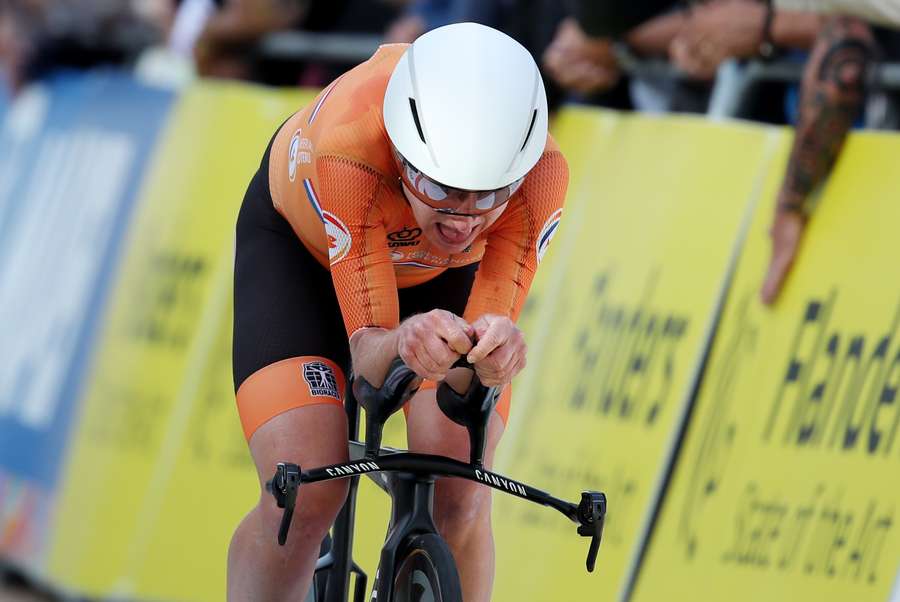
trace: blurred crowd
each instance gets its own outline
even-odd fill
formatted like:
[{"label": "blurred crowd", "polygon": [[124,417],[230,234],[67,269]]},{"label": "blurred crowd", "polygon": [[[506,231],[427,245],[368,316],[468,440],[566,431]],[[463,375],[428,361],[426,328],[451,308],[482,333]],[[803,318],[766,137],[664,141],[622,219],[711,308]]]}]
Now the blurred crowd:
[{"label": "blurred crowd", "polygon": [[[832,169],[848,131],[857,126],[898,129],[900,113],[897,89],[879,85],[878,66],[900,61],[900,0],[187,0],[0,0],[0,75],[12,92],[57,69],[79,69],[110,64],[137,66],[149,56],[166,56],[165,65],[181,64],[192,75],[240,79],[272,85],[323,86],[384,42],[411,42],[430,29],[453,22],[475,21],[504,30],[529,49],[543,70],[551,108],[568,101],[626,110],[708,113],[725,76],[753,65],[777,64],[794,68],[803,77],[757,78],[742,88],[738,104],[730,109],[729,116],[795,126],[797,134],[776,204],[772,225],[772,262],[761,292],[763,302],[773,302],[791,266],[820,188]],[[329,57],[314,53],[268,52],[265,42],[278,32],[356,36],[360,56]]]},{"label": "blurred crowd", "polygon": [[[568,99],[617,108],[656,111],[706,112],[718,70],[729,59],[787,60],[804,63],[819,45],[853,43],[865,50],[867,64],[900,59],[900,35],[890,28],[900,23],[900,0],[326,0],[0,0],[0,70],[12,90],[57,68],[86,68],[103,64],[135,64],[147,51],[162,49],[189,62],[199,75],[242,79],[277,85],[322,85],[353,64],[346,56],[336,59],[267,55],[261,42],[272,33],[285,31],[361,35],[367,40],[410,42],[429,29],[455,21],[477,21],[506,31],[530,49],[543,67],[552,106]],[[761,87],[743,109],[742,117],[780,123],[795,121],[798,108],[788,85]],[[671,65],[673,69],[634,69],[648,61]],[[838,33],[829,24],[838,21],[843,23]]]}]

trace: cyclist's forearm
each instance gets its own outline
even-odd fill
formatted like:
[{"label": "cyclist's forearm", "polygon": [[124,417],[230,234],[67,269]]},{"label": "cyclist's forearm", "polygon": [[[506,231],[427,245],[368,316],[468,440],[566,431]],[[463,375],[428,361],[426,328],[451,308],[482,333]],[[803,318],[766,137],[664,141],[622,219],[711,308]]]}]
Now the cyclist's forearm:
[{"label": "cyclist's forearm", "polygon": [[351,358],[355,373],[363,377],[375,387],[380,387],[386,375],[391,362],[399,355],[398,342],[398,329],[389,330],[381,328],[364,328],[355,332],[350,339]]}]

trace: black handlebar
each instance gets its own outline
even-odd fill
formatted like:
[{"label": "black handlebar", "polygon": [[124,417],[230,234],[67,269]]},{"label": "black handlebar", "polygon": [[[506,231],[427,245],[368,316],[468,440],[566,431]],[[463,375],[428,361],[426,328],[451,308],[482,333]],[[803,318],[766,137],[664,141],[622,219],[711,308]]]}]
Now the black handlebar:
[{"label": "black handlebar", "polygon": [[[366,411],[366,456],[374,460],[379,456],[383,427],[388,417],[402,407],[420,387],[423,379],[417,375],[398,357],[391,364],[381,387],[376,388],[362,377],[351,375],[352,385],[350,389],[358,402]],[[458,393],[445,381],[439,384],[436,394],[438,405],[448,418],[468,429],[470,441],[470,465],[478,472],[483,466],[488,421],[499,397],[501,387],[485,387],[464,355],[454,363],[453,368],[466,368],[474,371],[466,392]],[[563,512],[577,522],[579,535],[591,538],[586,564],[587,571],[593,572],[601,540],[606,514],[607,499],[602,492],[584,491],[579,506],[564,503],[570,510]],[[278,463],[273,479],[266,483],[266,488],[275,497],[278,507],[284,510],[278,534],[278,544],[285,544],[293,516],[298,490],[302,479],[300,466],[289,463]]]}]

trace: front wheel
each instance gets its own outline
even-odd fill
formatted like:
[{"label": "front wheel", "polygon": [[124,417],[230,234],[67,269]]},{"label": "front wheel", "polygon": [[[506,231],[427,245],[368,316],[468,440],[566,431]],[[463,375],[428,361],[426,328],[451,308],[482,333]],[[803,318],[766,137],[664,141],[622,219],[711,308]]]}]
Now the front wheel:
[{"label": "front wheel", "polygon": [[462,602],[462,595],[458,572],[451,552],[445,541],[436,534],[431,533],[413,536],[409,542],[395,572],[392,602]]}]

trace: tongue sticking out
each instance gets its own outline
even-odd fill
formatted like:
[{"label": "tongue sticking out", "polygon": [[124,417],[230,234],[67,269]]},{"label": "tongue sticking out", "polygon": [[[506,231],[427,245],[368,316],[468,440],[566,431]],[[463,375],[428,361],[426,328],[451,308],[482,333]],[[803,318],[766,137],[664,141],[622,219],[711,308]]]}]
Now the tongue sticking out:
[{"label": "tongue sticking out", "polygon": [[451,244],[455,245],[460,244],[466,241],[471,233],[471,231],[461,231],[447,227],[438,222],[437,227],[438,232],[444,240]]}]

